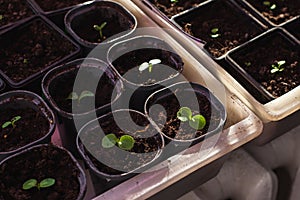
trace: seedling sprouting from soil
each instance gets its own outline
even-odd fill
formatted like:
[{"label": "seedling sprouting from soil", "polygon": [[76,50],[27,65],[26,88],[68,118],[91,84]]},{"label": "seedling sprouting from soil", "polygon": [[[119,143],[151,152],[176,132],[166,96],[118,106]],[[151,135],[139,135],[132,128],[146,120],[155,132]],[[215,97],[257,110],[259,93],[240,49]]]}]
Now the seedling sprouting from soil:
[{"label": "seedling sprouting from soil", "polygon": [[4,16],[2,15],[0,15],[0,21],[3,20]]},{"label": "seedling sprouting from soil", "polygon": [[271,69],[272,67],[271,72],[271,73],[282,72],[284,70],[283,65],[287,62],[283,60],[282,60],[280,61],[279,61],[274,64],[272,64]]},{"label": "seedling sprouting from soil", "polygon": [[190,127],[197,130],[201,130],[205,127],[206,123],[206,120],[204,116],[200,114],[194,115],[193,117],[191,109],[187,107],[181,107],[177,113],[177,117],[180,121],[185,122],[187,122],[188,120]]},{"label": "seedling sprouting from soil", "polygon": [[149,69],[149,72],[153,71],[152,70],[153,65],[155,65],[161,63],[161,60],[159,59],[153,59],[148,62],[145,62],[140,65],[139,67],[139,71],[141,72],[147,69]]},{"label": "seedling sprouting from soil", "polygon": [[10,124],[14,129],[16,126],[16,124],[15,123],[22,118],[20,117],[22,116],[17,116],[13,117],[10,121],[8,121],[2,124],[2,127],[3,129],[9,126]]},{"label": "seedling sprouting from soil", "polygon": [[270,10],[274,10],[276,8],[276,4],[273,4],[269,1],[263,1],[263,5],[268,6]]},{"label": "seedling sprouting from soil", "polygon": [[176,3],[180,0],[170,0],[171,3]]},{"label": "seedling sprouting from soil", "polygon": [[78,104],[80,104],[80,101],[84,98],[89,97],[93,97],[94,95],[95,94],[90,91],[86,90],[85,90],[84,91],[83,90],[79,96],[78,95],[76,92],[71,92],[66,99],[69,100],[77,100]]},{"label": "seedling sprouting from soil", "polygon": [[45,178],[47,179],[43,179],[41,182],[37,183],[39,182],[35,179],[30,179],[23,183],[23,187],[22,185],[23,190],[28,190],[32,188],[37,187],[39,191],[41,188],[45,188],[53,186],[55,183],[55,179],[51,178]]},{"label": "seedling sprouting from soil", "polygon": [[124,135],[119,138],[117,138],[115,134],[112,133],[107,135],[102,139],[102,147],[105,148],[111,148],[117,144],[119,148],[125,150],[129,151],[133,148],[135,141],[133,137],[129,135]]},{"label": "seedling sprouting from soil", "polygon": [[212,28],[211,30],[211,34],[209,35],[213,38],[216,38],[222,35],[219,33],[219,29],[217,28]]},{"label": "seedling sprouting from soil", "polygon": [[251,66],[251,62],[249,61],[247,61],[244,63],[246,67],[250,67]]},{"label": "seedling sprouting from soil", "polygon": [[94,25],[93,27],[95,30],[99,32],[100,38],[101,39],[103,39],[103,32],[102,32],[104,27],[107,25],[107,22],[103,22],[100,26],[98,25]]},{"label": "seedling sprouting from soil", "polygon": [[28,59],[23,59],[23,64],[28,64],[29,63]]}]

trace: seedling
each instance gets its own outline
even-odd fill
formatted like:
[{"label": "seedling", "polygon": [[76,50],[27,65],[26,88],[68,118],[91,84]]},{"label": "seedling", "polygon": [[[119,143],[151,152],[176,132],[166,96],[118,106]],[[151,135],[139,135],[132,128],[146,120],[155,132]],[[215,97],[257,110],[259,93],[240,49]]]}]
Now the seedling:
[{"label": "seedling", "polygon": [[107,22],[103,22],[100,26],[98,25],[94,25],[93,28],[97,31],[99,32],[100,38],[101,40],[103,37],[103,31],[102,33],[103,28],[107,25]]},{"label": "seedling", "polygon": [[3,20],[4,16],[2,15],[0,15],[0,21]]},{"label": "seedling", "polygon": [[271,2],[269,1],[263,1],[263,3],[264,5],[269,7],[270,10],[274,10],[276,8],[276,4],[271,4]]},{"label": "seedling", "polygon": [[250,67],[251,66],[251,62],[249,61],[247,61],[243,64],[245,64],[245,66]]},{"label": "seedling", "polygon": [[170,0],[171,3],[176,3],[180,0]]},{"label": "seedling", "polygon": [[23,59],[23,64],[28,64],[29,60],[28,62],[28,59]]},{"label": "seedling", "polygon": [[212,38],[216,38],[222,35],[219,33],[219,29],[218,28],[214,28],[212,29],[211,30],[211,36]]},{"label": "seedling", "polygon": [[41,182],[37,183],[39,182],[35,179],[30,179],[23,183],[23,187],[22,185],[23,190],[28,190],[32,188],[37,187],[39,191],[41,188],[45,188],[53,186],[55,183],[55,179],[51,178],[45,178],[47,179],[43,179]]},{"label": "seedling", "polygon": [[84,92],[83,90],[79,96],[78,95],[76,92],[71,92],[66,99],[69,100],[77,100],[78,104],[80,104],[81,99],[88,97],[93,97],[94,95],[95,94],[90,91],[86,90],[84,90]]},{"label": "seedling", "polygon": [[200,114],[194,115],[193,117],[191,109],[187,107],[181,107],[177,113],[177,117],[180,121],[185,122],[187,122],[188,120],[190,127],[197,130],[201,130],[205,127],[206,123],[206,120],[204,116]]},{"label": "seedling", "polygon": [[14,129],[16,126],[16,124],[15,123],[22,118],[20,117],[22,116],[17,116],[13,117],[10,121],[8,121],[2,124],[2,127],[3,129],[9,126],[10,124]]},{"label": "seedling", "polygon": [[112,133],[107,135],[102,139],[102,147],[105,148],[111,148],[117,144],[119,148],[123,149],[128,151],[132,149],[134,145],[135,141],[133,137],[129,135],[124,135],[119,138],[117,138],[115,134]]},{"label": "seedling", "polygon": [[271,68],[272,66],[271,73],[282,72],[284,70],[283,65],[287,62],[283,60],[282,60],[280,61],[279,61],[274,64],[272,64]]},{"label": "seedling", "polygon": [[141,72],[147,69],[148,67],[150,73],[152,70],[153,65],[155,65],[161,63],[161,60],[159,59],[153,59],[148,62],[145,62],[140,65],[139,67],[139,71]]}]

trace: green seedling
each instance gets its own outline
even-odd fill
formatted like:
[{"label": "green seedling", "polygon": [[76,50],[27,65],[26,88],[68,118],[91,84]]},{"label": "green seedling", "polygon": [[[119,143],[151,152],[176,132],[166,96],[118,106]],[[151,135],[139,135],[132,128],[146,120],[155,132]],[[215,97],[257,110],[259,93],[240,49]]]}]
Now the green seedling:
[{"label": "green seedling", "polygon": [[4,16],[2,15],[0,15],[0,21],[4,19]]},{"label": "green seedling", "polygon": [[103,28],[107,25],[107,22],[103,22],[100,26],[98,25],[94,25],[93,28],[97,31],[99,32],[100,38],[101,40],[103,37],[103,31],[102,33]]},{"label": "green seedling", "polygon": [[212,38],[216,38],[222,35],[219,33],[219,29],[218,28],[214,28],[212,29],[211,30],[211,36]]},{"label": "green seedling", "polygon": [[268,6],[270,10],[274,10],[276,8],[276,4],[273,4],[269,1],[263,1],[263,5]]},{"label": "green seedling", "polygon": [[249,61],[247,61],[243,64],[245,64],[245,66],[250,67],[251,66],[251,62]]},{"label": "green seedling", "polygon": [[125,150],[129,151],[133,148],[135,141],[133,137],[129,135],[124,135],[119,138],[117,138],[115,134],[112,133],[107,135],[102,139],[102,147],[105,148],[111,148],[117,144],[119,148]]},{"label": "green seedling", "polygon": [[283,60],[277,62],[276,63],[271,65],[271,69],[272,67],[271,72],[271,73],[282,72],[284,70],[283,65],[287,62]]},{"label": "green seedling", "polygon": [[94,97],[94,93],[90,92],[92,91],[84,90],[84,92],[83,90],[79,96],[78,95],[76,92],[71,92],[66,99],[69,100],[77,100],[78,104],[80,104],[80,102],[83,98],[90,97]]},{"label": "green seedling", "polygon": [[140,65],[139,67],[139,71],[141,72],[147,69],[148,67],[150,73],[152,70],[153,65],[155,65],[161,63],[161,60],[159,59],[153,59],[148,62],[145,62]]},{"label": "green seedling", "polygon": [[176,3],[180,0],[170,0],[171,3]]},{"label": "green seedling", "polygon": [[55,183],[55,179],[51,178],[45,178],[47,179],[43,179],[41,182],[37,183],[39,182],[35,179],[30,179],[23,183],[23,187],[22,185],[23,190],[28,190],[32,188],[37,187],[39,191],[41,188],[45,188],[53,186]]},{"label": "green seedling", "polygon": [[23,64],[28,64],[29,63],[28,59],[23,59]]},{"label": "green seedling", "polygon": [[185,122],[187,122],[188,120],[190,127],[197,130],[201,130],[205,127],[206,123],[206,120],[204,116],[200,114],[194,115],[193,117],[191,109],[187,107],[181,107],[177,113],[177,117],[180,121]]},{"label": "green seedling", "polygon": [[8,121],[2,124],[2,127],[3,129],[9,126],[10,124],[14,129],[16,126],[16,124],[15,123],[22,118],[20,117],[22,116],[17,116],[13,117],[10,121]]}]

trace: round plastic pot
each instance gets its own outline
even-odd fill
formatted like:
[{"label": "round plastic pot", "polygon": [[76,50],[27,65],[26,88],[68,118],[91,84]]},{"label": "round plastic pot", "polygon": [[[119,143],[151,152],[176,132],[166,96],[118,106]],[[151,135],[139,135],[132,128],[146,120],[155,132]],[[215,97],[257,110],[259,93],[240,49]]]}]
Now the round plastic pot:
[{"label": "round plastic pot", "polygon": [[[128,92],[122,97],[123,105],[127,105],[129,103],[130,108],[143,112],[144,103],[148,96],[155,91],[176,82],[182,78],[182,74],[184,64],[181,57],[176,53],[170,45],[163,40],[156,37],[144,35],[145,36],[139,36],[119,42],[110,47],[107,54],[107,58],[108,62],[114,69],[124,82],[125,89]],[[154,66],[152,72],[148,72],[148,69],[138,73],[138,67],[144,62],[149,62],[150,59],[158,59],[159,57],[162,63]],[[142,73],[146,73],[150,75],[146,80],[142,78],[136,78]],[[144,81],[148,81],[148,78],[151,79],[155,78],[156,80],[149,83],[143,83]],[[167,77],[166,74],[170,74]]]},{"label": "round plastic pot", "polygon": [[[34,145],[39,144],[48,143],[51,141],[51,137],[53,134],[56,126],[55,119],[54,115],[52,111],[44,101],[42,98],[32,92],[20,90],[16,90],[16,91],[7,92],[0,95],[0,106],[5,109],[6,108],[23,108],[25,107],[32,108],[38,113],[47,119],[48,123],[48,132],[42,137],[36,140],[21,147],[16,148],[13,150],[5,152],[0,152],[0,160],[1,160],[9,156]],[[31,123],[35,123],[34,119]]]},{"label": "round plastic pot", "polygon": [[[86,182],[86,178],[85,174],[83,170],[76,159],[74,158],[72,154],[65,149],[64,148],[48,144],[42,144],[40,145],[36,145],[15,154],[7,158],[0,163],[1,171],[0,170],[1,184],[4,188],[6,184],[7,184],[3,178],[3,171],[9,168],[14,168],[16,163],[24,163],[24,165],[29,162],[36,166],[36,171],[32,172],[32,169],[26,169],[22,170],[22,174],[28,172],[31,174],[28,174],[29,178],[34,178],[31,173],[37,173],[42,170],[38,166],[39,160],[35,160],[34,155],[39,154],[41,158],[46,156],[41,154],[43,150],[47,150],[47,153],[51,152],[55,152],[56,159],[59,155],[64,155],[64,157],[69,157],[72,163],[65,163],[66,167],[74,167],[77,171],[78,175],[77,176],[77,180],[79,184],[78,193],[76,200],[83,200],[86,192],[87,187]],[[56,162],[58,160],[53,160],[53,156],[49,156],[45,159],[49,162]],[[0,194],[0,198],[4,200],[3,194]],[[49,171],[57,170],[57,168],[53,169],[49,169]],[[8,174],[13,177],[17,174]],[[28,159],[24,160],[25,155]],[[65,173],[61,178],[63,180]],[[41,190],[46,190],[45,188],[41,188]],[[57,171],[58,175],[61,172]],[[15,173],[21,173],[19,171]],[[16,184],[15,187],[19,187]],[[57,179],[55,185],[58,181]],[[15,188],[18,190],[20,188]],[[38,192],[38,190],[35,191]]]},{"label": "round plastic pot", "polygon": [[[7,57],[2,58],[2,64],[0,68],[0,74],[4,80],[11,89],[24,89],[33,91],[39,94],[41,92],[40,83],[43,75],[52,68],[57,65],[61,64],[61,63],[78,56],[80,52],[80,47],[70,39],[58,28],[50,21],[44,17],[38,16],[23,24],[17,26],[13,26],[0,33],[0,40],[1,50],[4,55],[7,53],[11,54],[15,54],[17,58],[14,60],[6,58]],[[27,52],[29,51],[28,47],[32,47],[32,42],[35,42],[42,47],[38,49],[27,57],[22,54],[22,55],[18,52]],[[24,67],[24,69],[19,69],[14,72],[7,73],[7,69],[3,65],[13,62],[15,67],[16,66]],[[21,78],[14,78],[19,74],[21,75],[26,68],[31,68],[33,72],[29,71],[27,75]],[[64,53],[64,55],[55,53],[61,48],[67,48],[71,51]],[[50,34],[52,38],[47,38],[43,30]],[[54,45],[57,43],[60,45],[66,45],[63,47]],[[33,31],[36,29],[41,29],[40,32]],[[20,61],[19,59],[23,56],[24,60]],[[38,66],[40,70],[35,70]],[[35,41],[35,38],[41,38]],[[25,38],[25,34],[29,35]],[[40,39],[44,37],[42,42]]]},{"label": "round plastic pot", "polygon": [[[164,139],[160,132],[156,130],[144,114],[135,110],[125,109],[120,109],[107,114],[103,115],[98,118],[87,123],[80,131],[77,137],[77,148],[85,162],[95,175],[101,179],[106,179],[116,181],[121,181],[138,173],[142,173],[154,165],[160,156],[164,147]],[[140,154],[147,155],[144,151],[135,153],[120,149],[117,144],[111,148],[116,152],[112,155],[108,155],[112,152],[107,148],[108,153],[106,153],[106,149],[102,146],[101,142],[104,135],[115,133],[118,138],[118,134],[125,135],[123,134],[131,135],[135,140],[135,145],[132,151],[139,147],[142,143],[145,144],[145,150],[149,146],[155,146],[156,150],[147,152],[152,154],[150,160],[144,163],[139,163],[141,162],[130,160],[136,158]],[[124,167],[126,171],[121,170],[119,167]],[[108,164],[113,160],[112,165]],[[111,170],[115,171],[112,174]],[[113,132],[117,130],[117,132]],[[110,171],[109,173],[108,167]]]},{"label": "round plastic pot", "polygon": [[[56,112],[59,131],[63,146],[72,152],[76,157],[78,154],[76,148],[76,138],[78,131],[84,124],[102,114],[107,113],[111,110],[111,105],[115,103],[120,96],[123,90],[123,84],[119,79],[114,71],[103,61],[96,59],[89,58],[87,59],[78,59],[57,67],[49,71],[44,77],[42,81],[42,89],[44,95],[52,107]],[[76,105],[76,100],[68,100],[67,98],[70,92],[75,92],[79,93],[85,90],[91,91],[95,90],[94,94],[97,97],[88,97],[95,101],[85,103],[82,98],[83,106],[83,110],[77,110]],[[101,90],[102,85],[99,85],[98,81],[102,79],[99,78],[105,78],[105,84],[111,86],[114,90],[110,93],[105,95],[109,100],[103,104],[96,106],[98,93],[105,98]],[[65,95],[64,101],[71,101],[71,110],[66,109],[66,107],[62,107],[57,99],[57,96]],[[69,91],[62,91],[62,90],[66,84],[70,84],[71,90]]]},{"label": "round plastic pot", "polygon": [[[97,46],[101,47],[106,46],[117,40],[125,37],[129,35],[136,29],[137,25],[137,21],[134,15],[132,14],[125,8],[121,4],[111,1],[103,0],[101,1],[94,1],[86,3],[80,6],[75,7],[66,14],[64,21],[66,29],[71,36],[88,51],[96,47]],[[99,32],[92,27],[95,25],[99,25],[105,22],[107,22],[106,26],[103,29],[103,35],[106,36],[107,38],[102,41],[95,40],[99,37]],[[115,23],[114,27],[109,25]],[[81,34],[78,32],[84,30]],[[94,39],[86,38],[88,37],[92,37]]]},{"label": "round plastic pot", "polygon": [[[146,115],[153,123],[157,124],[156,128],[157,127],[162,133],[166,139],[166,144],[172,142],[176,146],[183,146],[187,147],[193,145],[214,134],[216,134],[222,131],[227,115],[224,105],[206,88],[203,86],[195,83],[189,82],[179,82],[167,87],[157,91],[150,95],[146,101],[144,108]],[[193,134],[193,138],[174,138],[166,134],[163,130],[163,126],[168,126],[166,121],[162,125],[160,119],[164,114],[167,121],[171,116],[172,111],[165,107],[161,103],[163,102],[169,102],[166,104],[174,106],[170,104],[176,102],[174,107],[177,106],[178,108],[185,107],[189,107],[192,111],[194,116],[196,114],[208,115],[206,118],[207,125],[203,129],[205,132],[198,136],[197,137],[195,129]],[[184,134],[184,128],[181,128],[182,124],[187,122],[180,122],[180,127],[178,127],[177,132],[182,129]],[[204,113],[205,107],[209,107],[209,113]],[[172,107],[168,108],[172,110]],[[190,134],[188,131],[186,134]]]}]

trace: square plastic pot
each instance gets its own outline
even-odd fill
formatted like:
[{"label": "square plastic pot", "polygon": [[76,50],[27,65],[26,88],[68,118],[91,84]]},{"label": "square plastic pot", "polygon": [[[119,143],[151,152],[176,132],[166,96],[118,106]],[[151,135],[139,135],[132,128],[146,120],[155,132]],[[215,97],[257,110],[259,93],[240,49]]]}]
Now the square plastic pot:
[{"label": "square plastic pot", "polygon": [[293,20],[286,23],[283,27],[284,28],[297,38],[299,41],[300,39],[300,34],[298,30],[300,29],[300,17],[299,17],[297,18],[296,18]]},{"label": "square plastic pot", "polygon": [[[57,199],[60,197],[66,200],[83,200],[87,187],[85,174],[76,159],[66,149],[52,145],[45,144],[43,145],[39,145],[33,146],[7,158],[0,163],[1,168],[0,173],[1,190],[0,199],[25,199],[44,198]],[[55,184],[49,187],[42,187],[38,189],[34,187],[28,190],[23,190],[22,185],[26,180],[35,179],[39,182],[46,178],[55,178]],[[61,187],[71,189],[64,191]],[[18,192],[14,191],[18,190]]]},{"label": "square plastic pot", "polygon": [[[23,113],[24,116],[21,115],[19,121],[15,121],[15,128],[11,123],[11,126],[5,127],[1,127],[1,140],[3,143],[1,145],[2,147],[6,144],[2,141],[9,140],[6,142],[11,142],[11,146],[7,147],[9,150],[0,152],[0,160],[27,148],[37,144],[49,143],[51,141],[51,137],[54,132],[56,124],[54,115],[52,111],[40,96],[28,91],[17,90],[15,91],[7,92],[0,95],[0,105],[2,114],[6,113],[6,121],[1,121],[1,126],[7,121],[16,116],[6,112],[5,109],[9,112],[19,113]],[[32,132],[32,128],[33,129],[38,132],[40,131],[42,133],[31,135],[29,141],[23,141],[26,136],[28,140],[28,131]],[[22,127],[24,134],[19,132],[14,135],[14,130],[17,130],[18,125]],[[30,114],[32,109],[35,114],[28,115],[26,119],[23,109],[29,112]],[[27,118],[33,115],[41,117],[37,118]],[[25,120],[29,120],[26,125]],[[43,125],[34,123],[43,123]]]},{"label": "square plastic pot", "polygon": [[[261,96],[270,101],[281,96],[295,88],[299,85],[300,71],[297,67],[300,59],[299,54],[299,42],[292,37],[283,29],[275,28],[263,34],[252,41],[229,53],[227,59],[232,65],[233,74],[237,79],[241,79],[251,86],[250,90],[256,90]],[[287,62],[283,65],[284,71],[272,72],[273,68],[272,65],[274,65],[280,61],[285,61]],[[283,83],[285,87],[279,87]],[[260,101],[264,101],[262,97]],[[245,65],[248,63],[249,66]]]},{"label": "square plastic pot", "polygon": [[171,20],[183,31],[196,41],[204,41],[204,50],[215,59],[219,60],[225,57],[226,53],[230,50],[250,40],[261,33],[266,27],[253,17],[244,11],[236,2],[220,0],[221,1],[208,1],[195,8],[181,14],[175,15]]},{"label": "square plastic pot", "polygon": [[[80,6],[74,8],[67,13],[64,20],[65,25],[66,29],[71,36],[80,44],[85,48],[87,52],[97,46],[105,46],[118,39],[123,38],[129,35],[136,29],[137,23],[136,17],[120,4],[116,2],[104,0],[102,1],[93,1]],[[95,25],[101,26],[104,23],[106,23],[102,30],[102,37],[99,32],[99,31],[94,28]]]},{"label": "square plastic pot", "polygon": [[[139,173],[143,173],[147,169],[154,165],[159,158],[164,147],[164,139],[160,132],[153,126],[145,115],[137,111],[128,109],[123,109],[119,110],[116,110],[110,113],[103,115],[98,118],[87,123],[80,131],[77,137],[77,148],[85,162],[95,175],[101,178],[116,181],[120,181]],[[109,147],[103,146],[103,138],[107,135],[112,133],[121,140],[124,135],[128,135],[133,137],[135,142],[133,146],[130,150],[122,149],[119,142]]]},{"label": "square plastic pot", "polygon": [[[56,112],[58,121],[57,122],[63,146],[65,147],[77,156],[76,141],[76,137],[80,128],[86,123],[91,120],[97,118],[97,116],[108,112],[111,110],[111,106],[115,103],[120,96],[123,90],[123,84],[119,79],[115,72],[111,69],[109,65],[102,61],[97,59],[87,58],[89,59],[78,59],[52,69],[44,77],[42,81],[42,89],[44,95],[52,107]],[[88,91],[93,95],[82,95],[84,91]]]},{"label": "square plastic pot", "polygon": [[[165,86],[167,86],[181,79],[184,64],[181,58],[167,42],[157,37],[142,35],[119,42],[110,47],[107,54],[107,58],[108,62],[113,68],[124,83],[126,94],[125,91],[122,100],[122,106],[127,106],[129,102],[129,108],[135,109],[143,112],[144,102],[151,93]],[[147,63],[154,59],[158,59],[161,62],[153,65],[151,70],[148,68],[141,71],[140,69],[140,65],[146,62]]]},{"label": "square plastic pot", "polygon": [[80,47],[70,40],[65,34],[46,18],[39,16],[41,17],[36,17],[26,23],[10,27],[0,34],[0,42],[1,48],[0,52],[3,56],[0,60],[0,74],[7,84],[11,89],[22,88],[40,93],[40,82],[43,75],[50,69],[59,64],[79,55],[80,51]]}]

